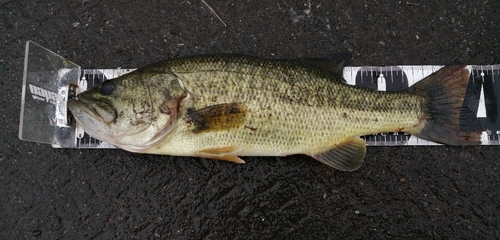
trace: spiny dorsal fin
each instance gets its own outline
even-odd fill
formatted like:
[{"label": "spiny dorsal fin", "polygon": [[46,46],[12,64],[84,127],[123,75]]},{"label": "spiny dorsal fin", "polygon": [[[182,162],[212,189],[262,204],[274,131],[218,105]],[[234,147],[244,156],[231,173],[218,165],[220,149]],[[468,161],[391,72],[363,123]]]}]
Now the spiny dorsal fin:
[{"label": "spiny dorsal fin", "polygon": [[334,168],[344,171],[353,171],[357,169],[362,165],[366,152],[366,146],[365,141],[358,137],[354,137],[332,147],[328,149],[313,153],[310,153],[310,156],[323,163]]},{"label": "spiny dorsal fin", "polygon": [[333,54],[325,58],[311,58],[301,59],[295,60],[302,64],[315,66],[331,72],[333,72],[340,76],[344,75],[343,74],[343,70],[347,61],[350,57],[352,55],[352,51],[345,51],[347,52],[342,52],[335,54]]},{"label": "spiny dorsal fin", "polygon": [[207,131],[217,131],[231,129],[236,128],[243,125],[245,121],[246,117],[247,108],[245,104],[241,103],[224,103],[226,104],[221,104],[209,106],[198,110],[188,109],[186,115],[186,121],[192,125],[192,131],[196,133]]}]

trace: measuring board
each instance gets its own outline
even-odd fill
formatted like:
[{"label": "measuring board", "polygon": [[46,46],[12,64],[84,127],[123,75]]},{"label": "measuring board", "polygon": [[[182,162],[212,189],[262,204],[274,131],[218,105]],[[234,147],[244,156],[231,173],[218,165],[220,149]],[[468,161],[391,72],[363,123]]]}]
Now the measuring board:
[{"label": "measuring board", "polygon": [[[79,126],[71,127],[67,120],[66,110],[67,93],[72,90],[67,85],[76,84],[81,91],[97,86],[103,82],[133,71],[135,69],[85,69],[81,70],[79,66],[32,42],[27,42],[25,65],[25,75],[23,81],[23,97],[21,113],[20,136],[21,140],[50,143],[55,147],[98,148],[116,148],[110,144],[91,137]],[[470,78],[463,105],[471,111],[461,113],[461,129],[468,131],[482,131],[481,139],[482,145],[500,145],[500,88],[500,64],[496,65],[467,65],[470,72]],[[373,66],[353,67],[344,67],[343,77],[349,84],[381,91],[400,91],[405,89],[443,67],[438,65],[414,66],[391,66],[377,67]],[[368,146],[382,146],[437,145],[441,144],[421,139],[406,133],[398,132],[362,136]],[[52,63],[47,65],[42,62],[47,59]],[[62,58],[59,64],[55,58]]]}]

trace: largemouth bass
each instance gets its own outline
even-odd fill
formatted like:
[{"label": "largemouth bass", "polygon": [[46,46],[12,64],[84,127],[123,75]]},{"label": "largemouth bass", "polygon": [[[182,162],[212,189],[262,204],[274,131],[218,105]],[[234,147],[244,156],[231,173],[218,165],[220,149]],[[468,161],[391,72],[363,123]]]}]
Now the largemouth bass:
[{"label": "largemouth bass", "polygon": [[470,73],[463,65],[446,66],[403,92],[383,92],[347,85],[341,75],[344,61],[324,59],[280,60],[222,54],[187,57],[163,61],[140,68],[133,72],[105,82],[99,86],[82,93],[68,101],[68,107],[76,120],[91,136],[133,152],[182,156],[193,156],[244,163],[240,156],[285,156],[295,154],[304,154],[332,167],[346,171],[352,171],[360,167],[365,157],[366,144],[359,136],[383,132],[406,132],[424,139],[451,145],[472,145],[480,143],[479,133],[462,131],[458,122]]}]

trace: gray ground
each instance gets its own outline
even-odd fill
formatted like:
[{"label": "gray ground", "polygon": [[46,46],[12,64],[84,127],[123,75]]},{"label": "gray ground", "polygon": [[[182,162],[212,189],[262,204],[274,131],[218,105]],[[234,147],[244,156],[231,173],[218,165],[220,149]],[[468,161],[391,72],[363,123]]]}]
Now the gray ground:
[{"label": "gray ground", "polygon": [[202,1],[53,0],[0,0],[0,114],[1,137],[0,154],[0,235],[1,239],[58,238],[163,238],[178,239],[197,238],[292,239],[359,238],[366,239],[405,238],[500,239],[500,200],[499,147],[369,147],[364,166],[354,172],[339,172],[304,156],[245,158],[247,164],[239,165],[202,159],[134,154],[119,150],[54,149],[50,146],[21,141],[17,138],[25,40],[32,40],[87,68],[133,68],[167,58],[205,53],[226,52],[276,58],[319,57],[348,49],[355,50],[349,65],[443,64],[457,61],[480,65],[500,63],[500,5],[498,0],[464,1],[391,1],[387,0],[369,1],[231,1],[207,0],[227,25],[222,24]]}]

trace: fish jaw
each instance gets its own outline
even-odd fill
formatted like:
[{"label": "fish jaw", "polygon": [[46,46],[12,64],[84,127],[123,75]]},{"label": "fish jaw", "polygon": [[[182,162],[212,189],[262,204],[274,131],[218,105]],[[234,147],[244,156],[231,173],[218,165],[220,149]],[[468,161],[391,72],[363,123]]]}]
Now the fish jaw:
[{"label": "fish jaw", "polygon": [[[80,96],[80,98],[76,99],[70,99],[67,104],[68,107],[77,123],[84,128],[87,133],[103,141],[109,142],[112,140],[110,132],[108,131],[109,125],[112,121],[109,121],[113,112],[116,118],[116,112],[113,108],[108,105],[101,104],[101,106],[109,106],[108,110],[110,110],[107,115],[106,114],[104,114],[104,110],[97,111],[93,104],[88,101],[85,97]],[[102,117],[103,114],[107,116]],[[100,111],[102,114],[101,116]]]},{"label": "fish jaw", "polygon": [[[107,124],[112,122],[116,119],[117,115],[116,110],[112,106],[105,102],[97,100],[92,102],[86,97],[83,95],[76,99],[70,99],[68,102],[68,107],[72,112],[75,117],[79,119],[87,118],[101,122],[107,123]],[[90,119],[85,121],[91,121]]]}]

